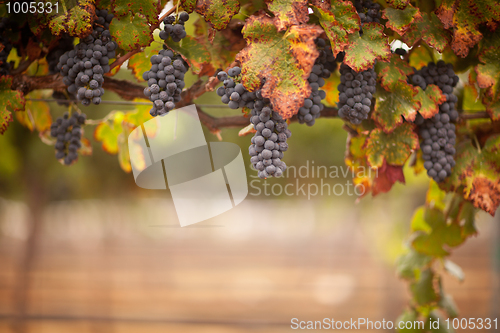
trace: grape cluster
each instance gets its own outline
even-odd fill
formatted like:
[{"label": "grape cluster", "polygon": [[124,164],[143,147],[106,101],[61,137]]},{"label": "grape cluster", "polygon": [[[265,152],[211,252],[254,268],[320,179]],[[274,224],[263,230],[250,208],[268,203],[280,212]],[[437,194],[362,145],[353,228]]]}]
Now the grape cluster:
[{"label": "grape cluster", "polygon": [[51,136],[57,139],[55,146],[56,154],[56,159],[63,160],[65,165],[71,165],[78,157],[77,151],[81,146],[81,135],[82,137],[81,125],[85,125],[86,116],[84,113],[80,114],[74,112],[70,118],[67,112],[63,117],[59,117],[51,126]]},{"label": "grape cluster", "polygon": [[227,73],[221,70],[217,75],[219,81],[223,82],[224,86],[219,87],[216,92],[218,96],[220,96],[223,103],[228,105],[231,109],[236,109],[246,107],[253,110],[255,102],[257,98],[255,92],[250,92],[244,87],[242,83],[237,83],[238,80],[241,73],[241,68],[236,66],[232,68],[228,69]]},{"label": "grape cluster", "polygon": [[49,69],[49,73],[52,74],[58,73],[60,71],[57,67],[60,58],[63,54],[68,52],[74,49],[74,45],[73,44],[74,38],[68,35],[63,35],[58,41],[57,47],[51,49],[48,53],[46,57]]},{"label": "grape cluster", "polygon": [[258,172],[260,178],[265,179],[271,176],[280,177],[286,169],[286,165],[282,160],[284,153],[288,148],[287,139],[291,136],[291,132],[287,127],[287,123],[277,112],[273,112],[269,99],[262,97],[260,89],[255,92],[255,101],[251,113],[250,121],[253,125],[256,132],[252,138],[249,150],[250,160],[253,166]]},{"label": "grape cluster", "polygon": [[367,119],[371,108],[373,95],[376,90],[376,73],[373,68],[363,71],[358,73],[343,63],[340,68],[341,77],[340,78],[340,83],[338,86],[339,95],[338,112],[339,117],[347,120],[356,125],[360,124],[362,120]]},{"label": "grape cluster", "polygon": [[144,90],[144,95],[154,103],[150,113],[153,117],[165,114],[175,108],[175,104],[181,100],[181,92],[185,85],[184,76],[188,69],[188,65],[184,61],[180,55],[176,55],[170,50],[165,49],[160,51],[158,55],[153,55],[150,59],[152,65],[150,70],[143,73],[143,79],[148,82],[148,86]]},{"label": "grape cluster", "polygon": [[454,73],[453,65],[438,60],[437,64],[431,63],[416,72],[410,79],[412,84],[416,86],[420,86],[424,91],[429,84],[435,84],[441,89],[446,97],[446,101],[439,106],[439,113],[429,119],[425,119],[419,114],[414,122],[420,127],[419,135],[422,140],[421,147],[424,164],[427,174],[437,182],[441,182],[451,174],[451,170],[455,164],[454,160],[456,135],[454,122],[456,122],[459,116],[455,106],[458,99],[453,93],[453,89],[460,79]]},{"label": "grape cluster", "polygon": [[314,125],[315,119],[319,117],[322,110],[323,110],[324,106],[321,101],[326,97],[326,92],[318,89],[325,84],[324,77],[325,77],[324,73],[328,71],[327,77],[330,75],[328,70],[324,70],[321,64],[316,63],[313,67],[310,75],[308,79],[309,84],[312,90],[311,94],[308,98],[304,99],[304,103],[302,107],[300,107],[297,116],[298,121],[302,124],[305,123],[309,126]]},{"label": "grape cluster", "polygon": [[96,10],[97,17],[93,26],[93,32],[88,36],[84,38],[76,45],[74,49],[64,54],[59,58],[59,62],[56,67],[63,76],[63,81],[68,87],[68,92],[72,94],[76,93],[78,99],[83,105],[100,104],[101,97],[104,93],[102,86],[104,79],[104,74],[110,71],[109,59],[116,57],[115,51],[117,44],[112,40],[109,28],[109,24],[113,18],[113,14],[108,13],[107,10]]},{"label": "grape cluster", "polygon": [[160,31],[159,37],[163,40],[167,40],[169,36],[171,37],[174,42],[179,42],[186,37],[186,33],[184,25],[189,19],[189,14],[186,12],[180,12],[178,18],[177,23],[175,23],[176,19],[174,15],[168,16],[163,20],[164,26],[164,30]]},{"label": "grape cluster", "polygon": [[7,37],[4,36],[4,34],[9,27],[9,19],[5,17],[0,19],[0,44],[4,47],[0,52],[0,76],[8,75],[10,70],[10,66],[7,60],[9,54],[12,48],[12,45]]},{"label": "grape cluster", "polygon": [[377,3],[375,3],[371,0],[355,0],[353,3],[357,11],[361,21],[361,24],[373,22],[380,23],[380,17],[381,19],[380,10],[381,6]]}]

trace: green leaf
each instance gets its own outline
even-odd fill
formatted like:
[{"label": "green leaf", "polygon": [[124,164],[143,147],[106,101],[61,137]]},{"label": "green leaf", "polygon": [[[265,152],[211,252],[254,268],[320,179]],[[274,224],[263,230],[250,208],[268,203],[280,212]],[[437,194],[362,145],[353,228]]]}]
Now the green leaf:
[{"label": "green leaf", "polygon": [[482,38],[482,34],[479,27],[484,24],[488,26],[493,31],[498,25],[500,14],[500,2],[492,0],[476,1],[478,0],[455,0],[454,2],[450,1],[443,1],[436,12],[438,16],[445,26],[445,28],[453,28],[453,38],[451,46],[456,55],[462,57],[466,57],[470,49],[476,45]]},{"label": "green leaf", "polygon": [[297,0],[293,1],[287,0],[270,0],[267,4],[270,11],[275,15],[274,22],[279,32],[285,30],[291,26],[301,24],[307,23],[309,19],[308,14],[308,4],[307,0]]},{"label": "green leaf", "polygon": [[112,0],[112,5],[114,13],[117,17],[129,16],[129,14],[134,15],[138,13],[142,14],[146,17],[149,24],[153,25],[158,23],[158,16],[161,10],[159,4],[158,0],[136,0],[132,1],[128,0]]},{"label": "green leaf", "polygon": [[408,76],[414,72],[407,62],[403,61],[398,55],[394,54],[391,57],[390,62],[377,62],[375,69],[377,73],[377,78],[380,80],[382,87],[388,91],[393,91],[397,88],[397,84],[399,81],[406,82]]},{"label": "green leaf", "polygon": [[150,60],[151,56],[156,55],[162,49],[162,45],[158,43],[153,43],[143,51],[135,54],[129,59],[128,64],[128,68],[131,69],[134,76],[139,82],[144,82],[142,75],[145,71],[149,71],[151,68],[151,64]]},{"label": "green leaf", "polygon": [[412,46],[421,39],[431,47],[442,53],[451,40],[451,34],[444,27],[442,23],[436,15],[435,13],[428,14],[426,13],[422,13],[422,19],[413,23],[403,37],[403,41],[409,45]]},{"label": "green leaf", "polygon": [[378,88],[375,95],[376,99],[375,107],[372,113],[372,119],[386,132],[390,132],[392,131],[403,123],[403,117],[408,121],[412,121],[415,119],[417,112],[420,108],[420,102],[414,98],[418,93],[417,88],[402,81],[398,81],[393,86],[394,92],[389,92],[383,88]]},{"label": "green leaf", "polygon": [[430,264],[433,258],[427,255],[417,252],[412,249],[410,252],[398,258],[396,265],[396,270],[399,277],[406,279],[415,279],[419,274],[418,272],[422,271],[426,267]]},{"label": "green leaf", "polygon": [[414,299],[418,305],[422,306],[434,303],[438,301],[439,297],[435,290],[434,283],[435,276],[431,269],[427,269],[422,272],[419,278],[416,282],[411,283],[410,288],[412,292]]},{"label": "green leaf", "polygon": [[311,89],[307,80],[318,53],[314,40],[323,32],[319,27],[311,25],[303,25],[293,26],[285,33],[278,32],[271,18],[262,13],[257,16],[251,16],[247,21],[242,31],[248,46],[238,54],[237,59],[242,64],[243,84],[247,89],[253,91],[260,88],[261,82],[265,77],[266,81],[262,88],[262,95],[270,99],[274,109],[286,119],[297,113],[305,98],[310,97]]},{"label": "green leaf", "polygon": [[227,25],[233,16],[239,12],[240,5],[238,1],[234,0],[198,0],[196,7],[196,12],[203,16],[206,21],[211,23],[214,28],[218,30],[225,29]]},{"label": "green leaf", "polygon": [[195,74],[199,74],[202,70],[203,66],[209,65],[211,61],[211,55],[203,44],[199,43],[195,38],[190,36],[186,36],[180,43],[176,43],[172,41],[170,37],[166,40],[167,45],[173,50],[183,55],[191,67],[191,71]]},{"label": "green leaf", "polygon": [[[58,1],[59,13],[56,13],[54,4],[53,7],[52,13],[43,15],[48,21],[48,25],[53,35],[59,35],[63,33],[67,33],[72,36],[82,38],[91,33],[92,29],[93,20],[95,13],[94,0],[82,0],[74,1],[68,0]],[[64,12],[63,7],[68,10]]]},{"label": "green leaf", "polygon": [[114,18],[110,25],[110,31],[113,38],[118,44],[120,48],[126,51],[130,51],[148,46],[154,39],[146,18],[143,14],[134,14],[136,15],[131,15],[120,18]]},{"label": "green leaf", "polygon": [[345,51],[344,63],[353,69],[358,72],[372,67],[376,60],[388,60],[391,54],[387,36],[383,32],[384,29],[382,25],[377,23],[368,23],[363,26],[363,33],[362,37],[358,32],[353,33],[348,36],[349,44]]},{"label": "green leaf", "polygon": [[414,7],[410,4],[403,9],[397,9],[389,7],[383,10],[383,18],[388,20],[386,23],[386,27],[391,29],[396,32],[400,35],[403,35],[410,27],[413,22],[418,21],[422,19],[419,9]]},{"label": "green leaf", "polygon": [[332,2],[332,6],[330,6],[328,2],[323,2],[316,0],[313,3],[313,10],[331,43],[332,49],[334,55],[344,50],[349,43],[348,39],[348,35],[359,31],[360,20],[355,8],[354,7],[351,2],[340,0]]},{"label": "green leaf", "polygon": [[[442,257],[448,255],[448,251],[443,248],[444,244],[453,247],[462,244],[465,240],[462,236],[460,226],[455,223],[447,224],[444,213],[439,208],[424,208],[424,214],[415,214],[412,223],[412,228],[414,232],[414,238],[412,242],[412,245],[415,250],[421,253],[436,257]],[[426,230],[425,230],[420,226],[427,225]],[[419,226],[419,229],[413,228],[415,226]]]},{"label": "green leaf", "polygon": [[25,100],[23,94],[19,91],[11,90],[12,82],[12,78],[9,76],[0,76],[0,135],[6,132],[9,123],[13,121],[13,117],[12,113],[18,111],[24,110],[25,104]]},{"label": "green leaf", "polygon": [[428,85],[425,91],[418,87],[418,94],[413,98],[420,103],[421,107],[420,106],[419,112],[423,117],[427,119],[432,117],[439,112],[439,107],[442,103],[446,102],[446,97],[439,88],[438,86],[434,85]]},{"label": "green leaf", "polygon": [[392,133],[388,134],[377,128],[372,131],[367,141],[367,155],[369,164],[374,168],[380,168],[383,164],[384,160],[389,164],[396,166],[400,166],[404,164],[414,149],[418,148],[418,136],[413,131],[412,125],[408,123],[405,123],[394,130]]},{"label": "green leaf", "polygon": [[500,161],[499,157],[500,145],[500,135],[494,135],[489,138],[480,150],[473,146],[470,141],[463,142],[457,146],[457,152],[455,156],[456,164],[452,170],[452,174],[445,181],[441,187],[448,191],[463,192],[464,198],[470,201],[474,206],[494,215],[500,203]]}]

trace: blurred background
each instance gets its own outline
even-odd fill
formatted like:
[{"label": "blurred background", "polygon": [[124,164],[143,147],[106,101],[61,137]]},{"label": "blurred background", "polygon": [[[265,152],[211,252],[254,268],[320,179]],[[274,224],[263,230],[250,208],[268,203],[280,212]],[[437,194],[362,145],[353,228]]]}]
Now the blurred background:
[{"label": "blurred background", "polygon": [[[120,168],[117,156],[107,154],[93,138],[94,126],[85,126],[85,135],[92,143],[93,155],[80,157],[75,165],[64,167],[54,157],[54,148],[43,143],[37,135],[15,121],[0,139],[0,332],[73,333],[235,332],[290,332],[292,317],[307,321],[328,319],[347,320],[360,318],[395,321],[408,305],[408,285],[395,275],[395,259],[404,252],[414,209],[424,203],[428,182],[427,175],[415,175],[411,169],[405,168],[406,185],[397,183],[390,193],[359,199],[345,191],[343,195],[268,195],[273,184],[285,185],[310,184],[347,185],[352,176],[302,178],[294,177],[256,181],[247,154],[250,138],[237,136],[239,129],[222,129],[222,140],[240,145],[247,167],[248,180],[254,184],[247,199],[234,209],[212,219],[184,228],[180,227],[169,191],[144,190],[136,186],[133,177]],[[463,318],[500,318],[500,222],[481,212],[477,217],[479,233],[454,252],[450,258],[466,272],[463,284],[448,276],[444,280],[445,290],[454,297]],[[337,167],[345,172],[344,155],[347,135],[339,119],[319,119],[313,128],[291,123],[292,136],[284,160],[289,167],[314,166]],[[195,102],[213,116],[239,115],[240,111],[223,108],[215,93],[208,93]],[[103,104],[86,108],[88,119],[101,119],[112,110],[133,111],[134,105]],[[63,114],[67,108],[50,102],[53,118]],[[134,80],[129,71],[122,67],[116,78]],[[105,96],[108,101],[117,101],[119,97],[108,91]],[[217,141],[218,137],[206,130],[207,141]],[[197,79],[187,74],[186,87]]]}]

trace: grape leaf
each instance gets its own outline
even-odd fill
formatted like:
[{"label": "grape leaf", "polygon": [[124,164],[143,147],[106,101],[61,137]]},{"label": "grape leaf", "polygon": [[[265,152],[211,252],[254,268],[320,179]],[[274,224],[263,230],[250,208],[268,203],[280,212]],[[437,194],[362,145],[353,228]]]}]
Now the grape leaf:
[{"label": "grape leaf", "polygon": [[155,0],[136,0],[132,1],[128,0],[112,0],[112,6],[115,16],[120,17],[129,16],[129,13],[133,15],[139,13],[143,14],[146,17],[149,24],[153,25],[158,23],[158,17],[160,10],[159,2]]},{"label": "grape leaf", "polygon": [[405,123],[397,128],[391,133],[388,134],[377,128],[372,131],[366,143],[368,161],[372,168],[379,168],[383,165],[384,161],[394,166],[403,166],[413,150],[418,148],[418,136],[414,132],[411,124]]},{"label": "grape leaf", "polygon": [[436,257],[440,257],[448,255],[450,253],[442,246],[447,245],[453,247],[458,246],[466,240],[462,237],[460,224],[456,223],[447,223],[443,211],[437,208],[429,208],[421,207],[415,214],[412,220],[412,230],[415,231],[413,235],[412,247],[417,251],[424,254]]},{"label": "grape leaf", "polygon": [[475,70],[477,74],[477,82],[480,88],[487,88],[492,87],[491,91],[498,91],[500,87],[500,64],[498,60],[500,59],[500,48],[491,47],[491,48],[482,49],[478,57],[481,63],[476,66]]},{"label": "grape leaf", "polygon": [[[52,123],[52,117],[50,112],[50,108],[47,102],[41,101],[27,101],[25,107],[25,112],[16,112],[16,117],[21,124],[26,127],[32,131],[35,129],[39,132],[49,131]],[[30,93],[30,98],[39,98],[43,97],[40,91],[35,91]]]},{"label": "grape leaf", "polygon": [[94,132],[94,137],[97,142],[102,142],[102,146],[103,150],[110,154],[117,154],[119,149],[118,144],[118,137],[123,131],[122,122],[124,118],[124,113],[120,111],[116,111],[110,119],[110,120],[100,123],[96,128]]},{"label": "grape leaf", "polygon": [[426,13],[422,13],[422,19],[413,23],[403,36],[403,41],[412,47],[417,41],[422,40],[430,46],[440,52],[442,52],[451,40],[451,35],[449,31],[444,28],[442,23],[436,15],[437,14],[431,13],[430,15]]},{"label": "grape leaf", "polygon": [[387,3],[391,5],[393,7],[400,9],[404,9],[410,2],[410,0],[388,0]]},{"label": "grape leaf", "polygon": [[285,30],[293,25],[297,25],[307,23],[309,19],[308,14],[308,6],[307,0],[297,0],[293,1],[287,0],[269,0],[267,5],[269,10],[275,15],[274,20],[275,25],[279,31]]},{"label": "grape leaf", "polygon": [[391,132],[403,123],[402,115],[407,121],[412,121],[415,119],[417,112],[421,106],[419,101],[414,98],[418,93],[417,88],[402,81],[397,81],[393,87],[393,91],[389,92],[384,89],[378,88],[375,95],[376,99],[375,107],[372,113],[372,119],[386,132]]},{"label": "grape leaf", "polygon": [[432,262],[432,257],[426,255],[418,252],[412,249],[408,253],[398,258],[396,264],[396,269],[399,277],[406,279],[413,279],[417,276],[419,271],[428,266]]},{"label": "grape leaf", "polygon": [[333,54],[335,55],[339,52],[343,51],[348,44],[348,35],[359,31],[360,20],[355,8],[354,7],[351,2],[341,0],[333,2],[331,6],[326,2],[315,0],[313,2],[313,10],[331,43]]},{"label": "grape leaf", "polygon": [[9,123],[13,121],[13,117],[12,112],[20,111],[24,110],[25,104],[25,100],[23,94],[19,91],[15,90],[11,90],[12,82],[12,77],[8,76],[0,76],[0,135],[6,132]]},{"label": "grape leaf", "polygon": [[[48,22],[48,25],[53,35],[59,35],[63,33],[67,33],[72,36],[83,38],[92,32],[92,26],[95,13],[94,0],[80,0],[76,1],[64,0],[59,2],[59,13],[56,13],[55,6],[53,5],[53,9],[51,13],[37,14],[41,17],[43,17],[43,21]],[[63,10],[64,6],[67,10]]]},{"label": "grape leaf", "polygon": [[136,15],[131,15],[120,18],[114,18],[110,25],[110,31],[113,38],[118,44],[120,48],[126,51],[131,51],[139,48],[148,46],[154,40],[151,32],[151,28],[148,24],[146,17],[142,14],[134,14]]},{"label": "grape leaf", "polygon": [[410,66],[415,68],[418,70],[425,66],[430,62],[434,60],[429,50],[426,46],[420,45],[411,50],[409,61]]},{"label": "grape leaf", "polygon": [[399,81],[406,82],[408,76],[414,72],[407,62],[403,61],[399,55],[393,54],[389,62],[377,62],[375,69],[377,73],[377,78],[380,80],[382,87],[388,91],[394,91]]},{"label": "grape leaf", "polygon": [[[203,68],[211,64],[211,55],[203,44],[199,43],[195,38],[190,36],[186,36],[181,43],[174,43],[170,37],[166,41],[167,45],[173,50],[179,53],[184,57],[191,67],[191,71],[195,74],[200,74]],[[214,70],[212,67],[211,69],[212,73]]]},{"label": "grape leaf", "polygon": [[203,16],[206,21],[211,23],[215,29],[220,30],[225,28],[233,16],[239,12],[240,5],[238,1],[234,0],[198,0],[196,7],[196,12]]},{"label": "grape leaf", "polygon": [[157,43],[153,43],[143,51],[135,54],[130,58],[127,65],[129,69],[131,69],[134,76],[139,82],[143,82],[142,74],[146,71],[150,70],[152,65],[150,61],[150,57],[157,54],[162,48],[161,44]]},{"label": "grape leaf", "polygon": [[494,215],[496,210],[500,203],[500,160],[498,157],[500,149],[500,135],[494,135],[489,138],[480,150],[473,146],[470,141],[463,142],[457,146],[457,153],[455,157],[456,164],[452,170],[452,174],[445,181],[441,186],[444,190],[463,192],[464,198],[470,201],[474,206]]},{"label": "grape leaf", "polygon": [[385,193],[391,190],[392,186],[398,181],[405,184],[405,180],[402,166],[395,166],[388,164],[384,161],[382,167],[376,170],[376,176],[374,179],[372,189],[372,195],[375,196],[381,193]]},{"label": "grape leaf", "polygon": [[453,28],[452,50],[460,57],[466,57],[469,52],[470,48],[474,47],[482,38],[482,34],[479,29],[482,24],[486,24],[492,32],[498,27],[500,19],[500,2],[493,0],[486,0],[482,1],[470,0],[456,0],[454,1],[448,0],[442,2],[440,7],[437,10],[437,14],[446,28]]},{"label": "grape leaf", "polygon": [[184,10],[189,13],[192,13],[196,6],[197,0],[180,0],[180,5],[182,8]]},{"label": "grape leaf", "polygon": [[361,71],[372,67],[377,59],[384,60],[388,60],[391,54],[387,36],[383,32],[384,29],[382,25],[377,23],[368,23],[363,26],[363,33],[362,37],[358,32],[348,35],[349,43],[345,51],[344,63],[356,71]]},{"label": "grape leaf", "polygon": [[391,29],[396,32],[400,35],[403,35],[410,27],[413,22],[422,20],[422,17],[418,8],[416,8],[409,4],[403,9],[397,9],[389,7],[383,10],[383,18],[388,20],[386,23],[386,27]]},{"label": "grape leaf", "polygon": [[421,272],[418,279],[410,284],[410,288],[414,299],[417,303],[417,304],[422,306],[424,305],[431,304],[439,300],[439,296],[436,291],[434,285],[435,276],[432,270],[429,268]]},{"label": "grape leaf", "polygon": [[427,119],[432,117],[439,112],[439,105],[446,101],[446,97],[439,88],[435,85],[428,85],[425,91],[419,87],[415,87],[418,89],[418,93],[415,97],[415,100],[419,101],[421,106],[419,112],[423,117]]},{"label": "grape leaf", "polygon": [[313,40],[321,34],[322,29],[316,26],[308,25],[293,26],[285,33],[278,32],[271,18],[262,13],[257,16],[251,16],[247,21],[242,31],[248,46],[237,55],[237,60],[242,63],[243,85],[248,89],[253,91],[259,88],[262,80],[266,80],[262,88],[262,95],[270,99],[274,109],[286,119],[297,113],[305,98],[309,97],[311,90],[307,80],[313,65],[319,53]]},{"label": "grape leaf", "polygon": [[236,54],[244,48],[246,44],[238,27],[232,28],[228,27],[225,29],[214,35],[212,41],[210,38],[210,31],[214,30],[201,18],[194,23],[195,29],[195,35],[196,41],[204,46],[210,54],[210,63],[204,66],[199,75],[212,75],[215,73],[215,69],[225,69],[234,61]]}]

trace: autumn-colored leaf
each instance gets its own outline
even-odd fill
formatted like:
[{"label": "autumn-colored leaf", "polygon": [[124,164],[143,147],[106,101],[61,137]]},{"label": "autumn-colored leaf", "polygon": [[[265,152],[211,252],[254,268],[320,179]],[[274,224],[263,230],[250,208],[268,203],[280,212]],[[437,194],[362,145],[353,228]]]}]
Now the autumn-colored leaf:
[{"label": "autumn-colored leaf", "polygon": [[344,63],[353,69],[358,72],[369,68],[373,66],[376,60],[388,60],[391,54],[387,36],[383,32],[383,25],[376,23],[368,23],[363,26],[363,32],[362,36],[357,32],[349,35],[349,44],[345,51]]},{"label": "autumn-colored leaf", "polygon": [[274,22],[279,32],[288,28],[293,25],[303,24],[308,22],[308,4],[307,0],[297,0],[293,1],[287,0],[269,0],[267,5],[269,10],[275,15]]},{"label": "autumn-colored leaf", "polygon": [[113,117],[109,120],[99,124],[96,128],[94,132],[94,137],[96,141],[102,142],[102,146],[103,150],[110,154],[118,154],[118,137],[123,131],[122,122],[124,117],[124,113],[120,111],[114,113]]},{"label": "autumn-colored leaf", "polygon": [[242,64],[243,84],[247,89],[253,91],[259,88],[263,79],[265,79],[265,83],[262,88],[262,95],[270,99],[274,109],[286,119],[297,113],[305,98],[309,97],[311,90],[307,80],[313,65],[319,53],[314,42],[315,38],[319,36],[322,31],[318,26],[306,25],[293,26],[286,32],[281,33],[277,31],[272,19],[262,12],[259,16],[253,16],[248,19],[242,31],[248,46],[238,54],[237,59]]},{"label": "autumn-colored leaf", "polygon": [[197,0],[180,0],[180,5],[183,10],[189,13],[192,13],[196,6]]},{"label": "autumn-colored leaf", "polygon": [[372,187],[372,195],[375,196],[381,193],[385,193],[390,191],[395,183],[399,181],[405,185],[405,180],[402,166],[395,166],[388,164],[384,161],[382,167],[376,170],[376,176],[374,179]]},{"label": "autumn-colored leaf", "polygon": [[196,12],[203,16],[206,21],[211,23],[214,28],[218,30],[221,30],[225,28],[233,16],[239,12],[240,5],[238,1],[234,0],[198,0],[196,6]]},{"label": "autumn-colored leaf", "polygon": [[419,87],[415,87],[418,89],[418,94],[415,96],[415,100],[419,101],[421,106],[419,112],[423,117],[427,119],[432,117],[439,112],[439,107],[442,103],[446,102],[446,97],[439,88],[435,85],[428,85],[425,91]]},{"label": "autumn-colored leaf", "polygon": [[421,21],[422,17],[418,8],[416,8],[409,4],[403,9],[397,9],[389,7],[383,10],[383,18],[388,20],[386,26],[396,32],[400,35],[402,35],[409,29],[411,24],[416,21]]},{"label": "autumn-colored leaf", "polygon": [[371,167],[376,168],[383,167],[384,161],[393,166],[402,166],[406,162],[412,151],[418,148],[418,137],[411,124],[405,123],[395,129],[392,133],[388,134],[378,128],[374,129],[371,133],[366,143],[368,161]]},{"label": "autumn-colored leaf", "polygon": [[423,40],[426,44],[440,52],[442,52],[451,41],[451,33],[445,29],[442,23],[434,13],[429,14],[425,13],[422,13],[422,19],[413,23],[403,36],[403,41],[412,47],[418,40]]},{"label": "autumn-colored leaf", "polygon": [[441,187],[448,191],[463,191],[464,198],[472,202],[474,206],[494,215],[496,210],[500,203],[500,161],[499,157],[500,147],[500,135],[494,135],[487,140],[484,146],[480,149],[474,147],[470,141],[463,142],[458,145],[455,157],[456,163],[449,178],[447,178]]},{"label": "autumn-colored leaf", "polygon": [[132,56],[129,60],[127,65],[129,69],[131,69],[134,76],[139,82],[143,82],[142,74],[145,72],[150,70],[152,65],[150,61],[151,56],[156,55],[162,49],[162,45],[158,43],[150,43],[152,44],[142,52],[137,53]]},{"label": "autumn-colored leaf", "polygon": [[354,7],[351,2],[342,0],[332,2],[332,5],[326,2],[322,2],[318,0],[313,0],[313,10],[331,43],[333,54],[335,55],[339,52],[343,51],[348,44],[348,35],[359,31],[360,20],[355,8]]},{"label": "autumn-colored leaf", "polygon": [[132,15],[139,13],[143,14],[147,19],[148,23],[152,25],[158,23],[158,16],[160,12],[160,8],[158,0],[136,0],[132,1],[128,0],[112,0],[112,6],[115,16],[120,17],[129,16],[129,12]]},{"label": "autumn-colored leaf", "polygon": [[126,51],[131,51],[143,47],[149,46],[153,39],[150,27],[146,18],[143,14],[138,13],[138,14],[126,16],[121,18],[114,18],[110,25],[110,31],[113,38],[118,44],[120,48]]},{"label": "autumn-colored leaf", "polygon": [[[195,38],[190,36],[186,36],[181,43],[177,43],[173,42],[171,38],[166,40],[167,45],[173,50],[182,55],[187,61],[191,67],[191,71],[195,74],[200,74],[204,66],[210,65],[211,60],[211,56],[206,47],[202,44],[198,42]],[[211,69],[212,73],[214,70],[212,67]]]},{"label": "autumn-colored leaf", "polygon": [[421,106],[419,101],[414,98],[418,93],[417,88],[402,81],[397,81],[393,86],[393,91],[389,92],[383,88],[378,88],[375,95],[376,99],[375,107],[372,113],[372,119],[386,132],[391,132],[403,123],[403,117],[408,121],[412,121],[415,119],[417,112]]},{"label": "autumn-colored leaf", "polygon": [[[61,0],[63,1],[58,1],[59,13],[56,13],[54,4],[53,7],[52,13],[45,13],[42,15],[38,15],[48,21],[48,25],[53,35],[59,35],[63,33],[67,33],[71,36],[82,38],[86,36],[92,32],[93,19],[95,15],[95,8],[93,0],[77,0],[79,1]],[[68,10],[64,12],[63,7]]]},{"label": "autumn-colored leaf", "polygon": [[407,62],[403,61],[399,55],[393,54],[389,62],[377,62],[375,69],[377,73],[377,78],[380,80],[382,87],[388,91],[393,91],[396,89],[398,81],[406,82],[408,76],[414,72]]},{"label": "autumn-colored leaf", "polygon": [[409,65],[412,67],[416,68],[418,70],[425,66],[427,66],[429,62],[433,62],[434,60],[429,50],[426,46],[421,45],[417,47],[416,46],[413,50],[412,48],[409,59]]},{"label": "autumn-colored leaf", "polygon": [[12,82],[12,78],[9,76],[0,76],[0,135],[6,132],[9,123],[13,121],[13,117],[12,113],[18,111],[24,110],[25,104],[25,100],[23,94],[19,91],[11,90]]},{"label": "autumn-colored leaf", "polygon": [[476,45],[482,38],[482,34],[479,29],[482,24],[486,24],[492,32],[498,27],[500,20],[500,2],[493,0],[478,1],[474,0],[447,0],[442,2],[440,7],[437,10],[437,14],[446,28],[453,28],[452,50],[460,57],[466,57],[470,49]]},{"label": "autumn-colored leaf", "polygon": [[410,2],[410,0],[388,0],[387,3],[391,5],[393,7],[399,9],[404,9]]}]

